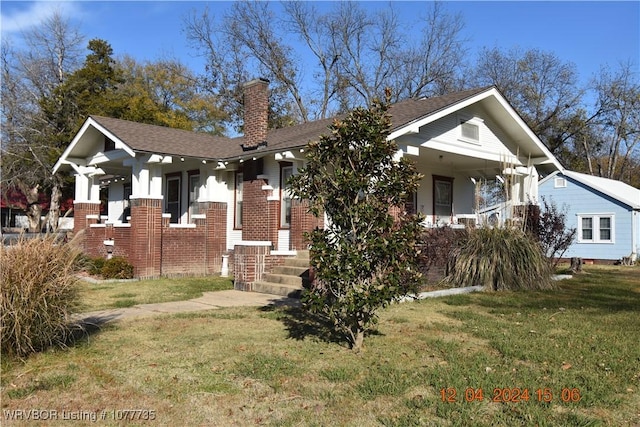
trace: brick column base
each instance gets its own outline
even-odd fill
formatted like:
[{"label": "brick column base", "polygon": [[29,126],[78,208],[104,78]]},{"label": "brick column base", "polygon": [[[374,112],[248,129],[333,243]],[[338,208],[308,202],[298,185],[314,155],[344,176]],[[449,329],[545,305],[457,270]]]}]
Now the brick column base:
[{"label": "brick column base", "polygon": [[271,246],[271,242],[242,242],[234,247],[234,288],[238,290],[247,291],[253,291],[252,285],[257,281],[262,280],[266,270],[267,259],[270,252]]},{"label": "brick column base", "polygon": [[99,217],[100,211],[100,202],[95,203],[91,202],[74,202],[74,235],[81,231],[87,228],[91,223],[97,223],[98,219],[87,219],[87,215],[94,215]]},{"label": "brick column base", "polygon": [[161,251],[162,237],[162,200],[159,199],[131,198],[131,256],[129,260],[134,267],[134,275],[141,278],[156,277],[161,276],[161,263],[162,255]]}]

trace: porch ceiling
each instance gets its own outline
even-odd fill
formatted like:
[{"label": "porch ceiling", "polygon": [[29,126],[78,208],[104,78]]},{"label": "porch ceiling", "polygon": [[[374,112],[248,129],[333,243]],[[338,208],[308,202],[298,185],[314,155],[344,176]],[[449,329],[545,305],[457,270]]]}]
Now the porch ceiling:
[{"label": "porch ceiling", "polygon": [[417,166],[422,169],[447,169],[457,173],[463,173],[475,178],[491,178],[498,174],[501,174],[504,167],[502,163],[497,161],[462,155],[463,154],[447,152],[429,148],[421,147],[419,156],[416,162]]}]

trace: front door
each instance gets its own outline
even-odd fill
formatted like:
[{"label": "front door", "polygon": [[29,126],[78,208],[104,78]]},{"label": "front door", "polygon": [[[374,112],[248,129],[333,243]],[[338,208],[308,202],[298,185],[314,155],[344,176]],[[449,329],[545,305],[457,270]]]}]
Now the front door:
[{"label": "front door", "polygon": [[453,209],[453,178],[433,175],[433,224],[448,224],[452,223]]}]

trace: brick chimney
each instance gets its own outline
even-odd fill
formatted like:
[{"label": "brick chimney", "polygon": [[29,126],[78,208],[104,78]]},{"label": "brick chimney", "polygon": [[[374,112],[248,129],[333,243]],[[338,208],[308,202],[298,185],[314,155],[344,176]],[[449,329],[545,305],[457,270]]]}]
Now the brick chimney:
[{"label": "brick chimney", "polygon": [[268,125],[268,116],[269,102],[268,89],[269,81],[265,79],[260,78],[250,81],[244,85],[244,134],[245,138],[242,146],[245,151],[256,149],[261,146],[266,146],[266,141]]}]

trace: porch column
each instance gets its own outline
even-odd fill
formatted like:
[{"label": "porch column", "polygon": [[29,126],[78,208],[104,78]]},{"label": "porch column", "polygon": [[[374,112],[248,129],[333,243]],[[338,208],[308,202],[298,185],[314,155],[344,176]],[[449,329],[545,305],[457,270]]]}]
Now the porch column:
[{"label": "porch column", "polygon": [[267,185],[263,177],[259,176],[256,179],[243,182],[243,189],[242,236],[243,241],[256,241],[271,242],[272,248],[277,243],[278,235],[279,213],[279,198],[272,195],[273,188]]},{"label": "porch column", "polygon": [[94,224],[98,222],[100,213],[99,184],[98,177],[93,174],[97,171],[92,168],[82,171],[78,167],[78,172],[75,176],[74,222],[74,233],[77,233],[87,228],[90,224]]},{"label": "porch column", "polygon": [[137,277],[156,277],[161,275],[162,225],[162,198],[143,198],[132,196],[130,200],[131,210],[131,256],[129,260],[134,267],[134,275]]},{"label": "porch column", "polygon": [[223,178],[222,172],[201,169],[201,173],[205,178],[205,182],[201,189],[198,200],[199,212],[205,214],[205,223],[206,231],[205,240],[207,273],[217,273],[221,271],[222,265],[222,255],[226,254],[227,240],[227,185]]}]

